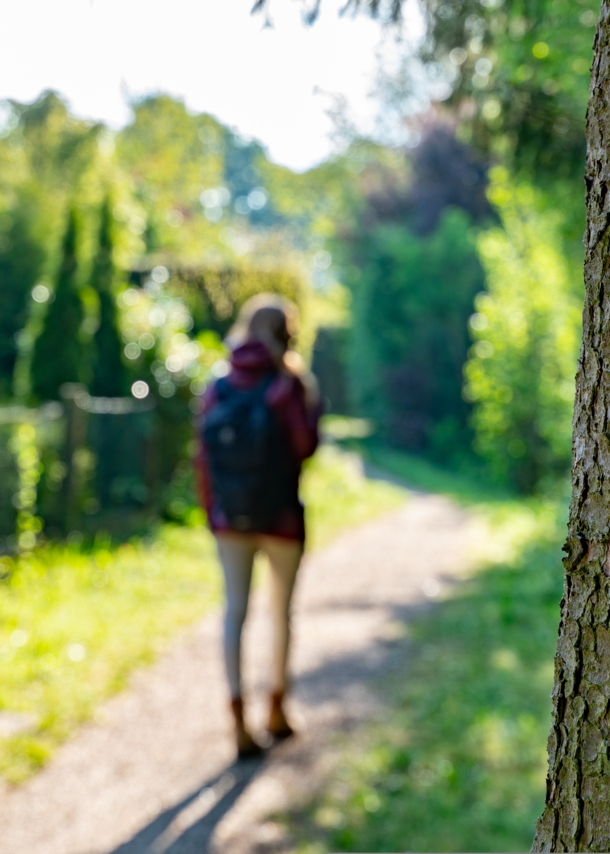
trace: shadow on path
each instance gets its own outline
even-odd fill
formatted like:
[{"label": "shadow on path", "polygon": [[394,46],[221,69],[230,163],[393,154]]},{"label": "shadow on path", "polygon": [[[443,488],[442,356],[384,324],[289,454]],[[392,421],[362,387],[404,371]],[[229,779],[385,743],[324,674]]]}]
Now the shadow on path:
[{"label": "shadow on path", "polygon": [[[438,607],[434,597],[457,583],[471,563],[466,550],[479,527],[470,527],[470,517],[444,498],[414,496],[395,512],[346,533],[326,548],[308,556],[300,581],[294,625],[293,688],[289,709],[299,733],[257,762],[231,765],[233,755],[220,650],[221,614],[213,613],[172,648],[154,667],[139,674],[128,691],[110,701],[100,722],[85,728],[34,781],[0,799],[0,848],[12,854],[202,854],[256,854],[296,850],[283,842],[289,831],[275,818],[302,802],[310,802],[322,788],[338,754],[336,736],[347,734],[350,753],[359,749],[361,722],[385,720],[397,692],[413,656],[412,623]],[[246,626],[246,676],[254,730],[262,729],[266,705],[270,629],[264,596],[256,591]]]},{"label": "shadow on path", "polygon": [[203,854],[217,824],[232,808],[237,800],[261,770],[264,764],[264,758],[236,762],[212,779],[204,783],[180,802],[159,815],[131,839],[113,850],[108,854],[179,854]]},{"label": "shadow on path", "polygon": [[[318,758],[320,744],[329,746],[333,733],[351,731],[392,703],[392,696],[385,691],[383,684],[391,674],[404,667],[409,654],[410,642],[401,631],[395,638],[377,637],[360,649],[328,656],[317,665],[300,673],[295,682],[295,694],[310,710],[310,732],[304,732],[277,754],[272,746],[263,758],[237,762],[227,767],[213,778],[203,783],[186,797],[160,814],[128,841],[111,850],[106,854],[204,854],[217,846],[211,845],[216,828],[259,775],[278,765],[290,768],[303,782],[309,777]],[[435,603],[420,600],[410,604],[385,605],[386,623],[402,626],[412,623],[434,609]],[[365,601],[353,600],[348,606],[336,600],[324,604],[336,613],[346,608],[355,611],[364,611],[380,607]],[[335,708],[331,720],[313,723],[319,711],[329,703]],[[260,851],[255,842],[241,840],[239,850]],[[312,745],[311,736],[314,731],[318,733]]]}]

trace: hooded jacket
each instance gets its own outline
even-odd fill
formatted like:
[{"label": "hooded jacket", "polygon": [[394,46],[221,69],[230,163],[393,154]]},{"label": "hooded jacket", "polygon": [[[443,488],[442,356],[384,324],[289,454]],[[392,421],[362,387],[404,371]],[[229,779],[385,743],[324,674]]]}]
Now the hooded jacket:
[{"label": "hooded jacket", "polygon": [[[299,479],[302,462],[314,453],[319,441],[318,424],[320,413],[319,399],[314,399],[297,375],[281,370],[269,387],[265,396],[265,403],[273,410],[284,433],[292,461],[294,465],[291,472],[294,500],[282,511],[272,529],[256,532],[304,542],[305,534],[303,507],[298,497]],[[238,389],[251,389],[260,383],[273,370],[277,370],[276,363],[264,344],[258,341],[249,341],[234,350],[230,360],[230,371],[225,380]],[[201,501],[207,513],[209,524],[213,532],[226,532],[232,530],[222,510],[215,498],[205,444],[199,429],[199,453],[197,459],[198,482]],[[215,382],[204,393],[202,404],[202,421],[218,402]]]}]

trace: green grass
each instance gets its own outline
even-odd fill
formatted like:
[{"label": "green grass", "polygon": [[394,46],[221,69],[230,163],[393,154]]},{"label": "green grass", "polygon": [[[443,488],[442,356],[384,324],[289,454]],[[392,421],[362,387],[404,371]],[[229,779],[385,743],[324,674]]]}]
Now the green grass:
[{"label": "green grass", "polygon": [[481,529],[476,551],[481,568],[444,600],[405,627],[409,650],[403,669],[391,682],[376,686],[384,708],[378,719],[358,733],[357,750],[352,736],[337,736],[334,768],[311,802],[282,817],[290,828],[300,854],[319,854],[330,851],[373,852],[412,851],[529,851],[536,820],[543,808],[553,666],[563,575],[560,561],[566,514],[564,503],[539,500],[528,504],[511,501],[487,505],[480,515]]},{"label": "green grass", "polygon": [[[80,550],[74,546],[47,546],[19,560],[0,559],[0,620],[0,710],[31,714],[37,723],[33,731],[16,737],[0,739],[0,773],[10,782],[19,782],[37,770],[80,723],[89,718],[103,699],[122,688],[133,670],[152,661],[178,632],[222,601],[222,585],[211,535],[201,527],[163,525],[150,537],[114,547],[95,545]],[[386,484],[366,480],[356,457],[324,446],[304,472],[303,490],[308,506],[309,545],[314,548],[330,540],[339,530],[396,507],[406,499],[405,490]]]},{"label": "green grass", "polygon": [[356,526],[367,520],[396,508],[406,501],[408,494],[404,488],[383,481],[368,479],[364,476],[361,458],[357,454],[343,451],[333,445],[323,445],[312,460],[305,465],[302,486],[302,496],[305,503],[309,548],[317,548],[325,544],[341,529]]},{"label": "green grass", "polygon": [[464,505],[478,505],[488,502],[496,503],[510,500],[515,498],[505,488],[485,482],[484,476],[479,476],[470,470],[464,471],[453,471],[442,469],[422,457],[391,449],[372,443],[368,443],[361,449],[365,457],[373,465],[393,474],[413,487],[427,492],[442,493]]},{"label": "green grass", "polygon": [[327,415],[322,418],[322,432],[340,446],[357,453],[373,467],[392,475],[410,487],[428,492],[445,494],[465,506],[505,503],[522,500],[506,487],[490,480],[488,468],[479,460],[473,457],[463,460],[460,468],[444,468],[420,455],[391,448],[380,443],[376,437],[374,424],[370,420],[345,416]]},{"label": "green grass", "polygon": [[10,579],[0,588],[0,661],[0,706],[5,709],[33,714],[39,725],[32,734],[0,741],[0,772],[13,783],[24,778],[47,759],[54,748],[78,724],[89,717],[101,700],[123,687],[127,676],[136,667],[151,661],[172,634],[198,617],[206,608],[220,601],[221,589],[210,536],[202,530],[164,526],[152,544],[125,544],[114,550],[94,549],[87,555],[66,546],[49,547],[17,562]]}]

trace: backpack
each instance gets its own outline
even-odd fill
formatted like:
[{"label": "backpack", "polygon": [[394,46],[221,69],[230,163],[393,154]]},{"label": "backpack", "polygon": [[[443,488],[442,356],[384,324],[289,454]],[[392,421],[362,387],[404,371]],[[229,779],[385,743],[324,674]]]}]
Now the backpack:
[{"label": "backpack", "polygon": [[266,392],[277,375],[275,370],[252,389],[236,389],[224,377],[216,382],[217,403],[204,419],[202,437],[207,453],[214,497],[225,514],[231,528],[243,532],[259,532],[273,529],[282,510],[298,501],[293,481],[294,466],[287,440],[275,413],[265,402]]}]

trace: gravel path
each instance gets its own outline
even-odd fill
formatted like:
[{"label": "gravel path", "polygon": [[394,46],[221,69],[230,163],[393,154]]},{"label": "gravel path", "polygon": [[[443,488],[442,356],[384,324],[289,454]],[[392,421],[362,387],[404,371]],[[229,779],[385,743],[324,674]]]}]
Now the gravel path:
[{"label": "gravel path", "polygon": [[[307,556],[299,576],[295,606],[293,659],[294,689],[290,709],[300,735],[272,750],[264,760],[235,764],[220,653],[220,615],[215,613],[177,640],[172,650],[152,667],[136,673],[128,690],[109,701],[40,774],[20,788],[0,794],[0,854],[231,854],[256,854],[293,851],[281,826],[266,817],[306,797],[323,777],[331,752],[327,749],[336,730],[352,731],[382,708],[375,689],[380,677],[390,674],[409,652],[399,627],[418,609],[429,607],[430,595],[455,582],[470,564],[469,547],[477,533],[475,520],[441,497],[414,495],[400,510],[340,536],[330,547]],[[254,596],[245,634],[246,683],[250,688],[250,717],[255,728],[264,721],[265,671],[268,636],[263,589]]]}]

